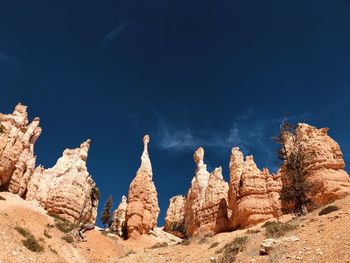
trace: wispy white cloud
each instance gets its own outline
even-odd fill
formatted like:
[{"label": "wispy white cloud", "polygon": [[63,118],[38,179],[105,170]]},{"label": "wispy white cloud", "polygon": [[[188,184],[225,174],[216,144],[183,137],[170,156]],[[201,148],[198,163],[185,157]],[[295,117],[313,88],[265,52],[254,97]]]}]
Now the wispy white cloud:
[{"label": "wispy white cloud", "polygon": [[113,30],[109,32],[104,36],[102,40],[103,40],[103,45],[106,46],[110,44],[116,40],[125,30],[128,25],[128,21],[126,20],[122,20],[118,25],[113,28]]},{"label": "wispy white cloud", "polygon": [[[274,118],[263,120],[253,118],[253,111],[250,110],[234,118],[231,126],[228,130],[220,131],[194,130],[189,127],[179,127],[165,120],[158,115],[158,128],[156,137],[158,141],[157,146],[162,149],[176,152],[189,150],[194,151],[197,147],[201,146],[209,148],[213,148],[222,153],[226,153],[233,147],[239,147],[246,154],[258,154],[266,166],[272,167],[276,158],[274,144],[271,137],[278,132],[278,128],[283,118]],[[306,113],[289,117],[288,120],[292,122],[304,121],[311,114]]]}]

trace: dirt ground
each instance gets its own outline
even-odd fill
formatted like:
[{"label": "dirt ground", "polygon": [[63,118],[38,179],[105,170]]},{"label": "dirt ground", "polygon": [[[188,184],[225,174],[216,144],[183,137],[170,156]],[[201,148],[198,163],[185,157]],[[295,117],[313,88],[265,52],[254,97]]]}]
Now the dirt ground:
[{"label": "dirt ground", "polygon": [[[284,236],[296,236],[300,241],[280,244],[268,256],[259,256],[260,243],[266,238],[264,229],[260,224],[251,228],[258,233],[248,233],[246,229],[227,233],[223,233],[210,237],[194,238],[181,244],[152,249],[150,247],[162,241],[150,235],[145,235],[138,239],[125,241],[117,237],[106,236],[97,230],[89,231],[87,235],[87,242],[69,243],[61,239],[64,234],[55,228],[51,228],[49,234],[50,238],[44,234],[45,227],[49,224],[54,225],[54,220],[39,206],[34,202],[25,201],[16,195],[1,192],[0,195],[7,200],[0,200],[0,263],[25,263],[29,262],[48,263],[87,263],[91,262],[112,263],[161,263],[165,262],[182,263],[199,263],[214,262],[221,256],[217,252],[226,244],[238,237],[247,236],[248,240],[244,250],[237,255],[236,262],[319,262],[350,262],[350,234],[348,230],[350,225],[350,196],[334,203],[341,209],[326,215],[318,216],[319,210],[315,210],[304,217],[293,219],[292,223],[299,226]],[[16,225],[25,228],[38,239],[44,248],[44,252],[33,252],[27,249],[22,243],[25,238],[15,230]],[[292,220],[291,214],[281,217],[282,222]]]}]

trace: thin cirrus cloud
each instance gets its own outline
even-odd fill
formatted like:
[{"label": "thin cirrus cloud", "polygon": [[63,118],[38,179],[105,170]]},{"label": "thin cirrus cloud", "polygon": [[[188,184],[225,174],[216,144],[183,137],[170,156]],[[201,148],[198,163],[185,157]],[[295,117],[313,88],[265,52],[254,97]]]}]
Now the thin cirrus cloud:
[{"label": "thin cirrus cloud", "polygon": [[[177,127],[173,124],[166,121],[158,116],[158,125],[157,136],[158,140],[157,147],[163,150],[167,150],[175,152],[193,151],[200,146],[216,149],[217,152],[225,153],[233,147],[239,147],[246,154],[257,154],[262,157],[262,162],[272,168],[276,159],[275,152],[274,143],[272,139],[273,135],[277,133],[281,122],[284,118],[273,118],[266,120],[261,120],[253,119],[253,111],[250,110],[238,116],[233,121],[231,127],[227,130],[206,132],[194,130],[188,127],[184,128]],[[301,121],[311,115],[308,112],[302,114],[288,117],[288,121],[295,122]]]},{"label": "thin cirrus cloud", "polygon": [[124,20],[120,22],[113,30],[109,32],[104,36],[102,40],[104,47],[105,47],[111,44],[118,39],[125,30],[126,29],[128,25],[128,21],[126,20]]}]

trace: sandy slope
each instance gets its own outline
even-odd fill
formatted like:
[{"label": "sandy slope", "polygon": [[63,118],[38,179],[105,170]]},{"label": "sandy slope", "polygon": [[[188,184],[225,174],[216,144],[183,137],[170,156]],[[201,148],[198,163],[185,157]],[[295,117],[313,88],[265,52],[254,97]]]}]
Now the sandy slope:
[{"label": "sandy slope", "polygon": [[[130,263],[145,262],[149,263],[176,262],[196,262],[200,263],[211,262],[211,258],[218,258],[216,252],[227,243],[240,236],[248,236],[248,242],[245,250],[237,256],[236,262],[350,262],[350,234],[348,230],[350,225],[350,197],[335,202],[341,209],[328,215],[318,216],[318,210],[314,211],[303,218],[297,218],[292,221],[300,226],[294,231],[285,236],[293,235],[299,237],[300,241],[279,246],[270,256],[259,256],[258,253],[261,241],[266,238],[264,231],[259,224],[251,229],[260,229],[260,233],[248,234],[246,229],[228,233],[222,233],[212,237],[192,239],[188,245],[181,244],[160,248],[150,249],[150,246],[162,241],[162,238],[155,238],[150,235],[144,236],[140,239],[124,241],[118,238],[113,238],[103,235],[98,231],[90,231],[87,235],[87,242],[70,244],[61,239],[63,235],[58,229],[51,229],[52,238],[45,237],[44,230],[46,224],[54,224],[53,219],[47,215],[45,211],[35,203],[29,202],[9,193],[0,193],[0,196],[6,197],[6,201],[0,201],[0,263],[34,262],[57,263],[63,262],[76,263],[92,262],[111,263]],[[40,253],[31,252],[22,245],[23,238],[13,227],[20,226],[28,229],[37,238],[42,238],[45,251]],[[282,221],[291,220],[291,215],[283,216]],[[210,248],[214,242],[218,242],[217,246]]]}]

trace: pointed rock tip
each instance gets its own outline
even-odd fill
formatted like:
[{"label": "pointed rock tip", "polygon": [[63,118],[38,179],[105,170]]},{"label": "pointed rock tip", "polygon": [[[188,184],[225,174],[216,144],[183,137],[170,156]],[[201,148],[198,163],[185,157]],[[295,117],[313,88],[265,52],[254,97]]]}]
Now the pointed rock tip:
[{"label": "pointed rock tip", "polygon": [[193,156],[195,162],[198,164],[202,161],[203,161],[204,157],[204,152],[205,154],[203,147],[199,147],[195,152]]}]

